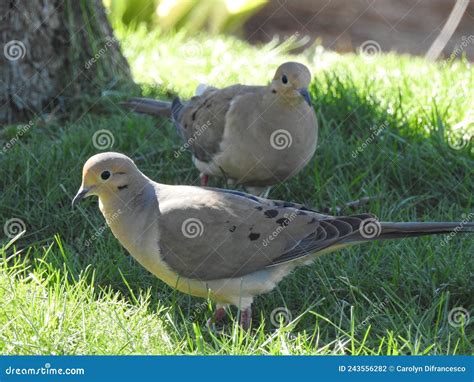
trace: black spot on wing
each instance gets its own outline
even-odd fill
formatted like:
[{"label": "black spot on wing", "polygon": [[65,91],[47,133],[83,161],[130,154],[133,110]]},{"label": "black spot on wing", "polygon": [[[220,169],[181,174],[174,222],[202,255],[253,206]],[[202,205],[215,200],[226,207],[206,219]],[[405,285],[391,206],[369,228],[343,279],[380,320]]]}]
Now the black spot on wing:
[{"label": "black spot on wing", "polygon": [[271,209],[266,211],[265,210],[264,215],[268,218],[273,218],[277,216],[278,215],[278,211],[273,209]]},{"label": "black spot on wing", "polygon": [[289,225],[290,221],[288,218],[281,218],[276,220],[276,223],[283,227],[285,227]]},{"label": "black spot on wing", "polygon": [[253,241],[257,240],[260,236],[260,234],[258,233],[250,233],[252,234],[248,234],[250,235],[248,236],[251,241]]}]

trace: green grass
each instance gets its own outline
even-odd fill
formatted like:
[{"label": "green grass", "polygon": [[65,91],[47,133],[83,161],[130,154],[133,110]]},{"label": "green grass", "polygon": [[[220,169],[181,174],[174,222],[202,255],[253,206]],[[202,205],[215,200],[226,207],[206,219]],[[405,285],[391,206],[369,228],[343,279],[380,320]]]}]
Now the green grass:
[{"label": "green grass", "polygon": [[[115,137],[112,149],[131,155],[146,174],[159,182],[175,184],[198,184],[198,171],[192,167],[189,152],[176,159],[173,154],[181,144],[169,122],[128,114],[117,107],[118,95],[97,98],[84,110],[71,110],[69,114],[33,119],[33,126],[15,141],[12,148],[1,151],[0,210],[2,227],[9,218],[21,218],[27,232],[13,243],[2,233],[0,260],[0,354],[458,354],[472,354],[474,337],[472,325],[450,326],[448,316],[451,309],[463,307],[473,314],[473,265],[474,241],[468,235],[456,235],[445,244],[443,236],[370,244],[317,258],[312,266],[299,269],[284,280],[274,292],[257,298],[253,308],[253,328],[248,334],[239,330],[234,309],[222,332],[209,331],[205,324],[212,312],[212,303],[175,292],[136,263],[105,227],[95,200],[87,202],[74,211],[69,204],[81,181],[81,169],[85,160],[98,151],[91,142],[95,131],[107,128]],[[371,211],[382,220],[473,220],[474,161],[472,144],[456,147],[462,133],[472,136],[473,125],[466,124],[464,133],[452,127],[468,118],[474,102],[474,70],[468,62],[429,64],[420,59],[389,54],[370,59],[352,55],[339,55],[316,49],[294,58],[276,47],[255,48],[229,37],[208,38],[200,35],[189,41],[180,35],[166,37],[140,31],[133,35],[119,30],[122,46],[145,95],[157,96],[178,93],[189,97],[200,82],[221,86],[237,83],[267,83],[277,65],[289,58],[307,63],[315,74],[311,90],[320,125],[320,143],[314,160],[296,178],[271,190],[273,198],[304,202],[317,208],[337,205],[366,195],[384,197],[352,212]],[[277,328],[271,322],[271,312],[277,307],[289,309],[292,322]],[[1,146],[18,135],[15,125],[1,131]],[[375,138],[372,127],[384,127]],[[213,180],[214,186],[224,186],[220,180]]]}]

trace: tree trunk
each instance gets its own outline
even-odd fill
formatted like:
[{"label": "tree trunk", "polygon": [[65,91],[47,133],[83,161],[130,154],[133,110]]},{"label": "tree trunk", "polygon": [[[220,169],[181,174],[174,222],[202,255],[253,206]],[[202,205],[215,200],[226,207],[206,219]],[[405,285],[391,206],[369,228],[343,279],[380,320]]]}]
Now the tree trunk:
[{"label": "tree trunk", "polygon": [[99,95],[105,90],[116,89],[124,84],[131,84],[131,74],[128,64],[120,51],[118,42],[107,19],[101,0],[0,0],[0,32],[2,43],[0,54],[0,124],[10,123],[26,119],[61,108],[65,111],[85,95]]}]

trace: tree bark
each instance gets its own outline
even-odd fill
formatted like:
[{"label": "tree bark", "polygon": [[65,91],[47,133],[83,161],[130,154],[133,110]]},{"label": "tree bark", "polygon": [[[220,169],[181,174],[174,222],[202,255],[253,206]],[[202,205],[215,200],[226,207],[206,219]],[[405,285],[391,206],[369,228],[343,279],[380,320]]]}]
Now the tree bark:
[{"label": "tree bark", "polygon": [[0,124],[10,123],[28,119],[35,115],[40,115],[61,108],[64,112],[85,95],[99,95],[105,90],[111,90],[132,82],[130,70],[127,62],[120,52],[119,44],[114,35],[101,0],[0,0],[0,33],[2,44],[0,55]]}]

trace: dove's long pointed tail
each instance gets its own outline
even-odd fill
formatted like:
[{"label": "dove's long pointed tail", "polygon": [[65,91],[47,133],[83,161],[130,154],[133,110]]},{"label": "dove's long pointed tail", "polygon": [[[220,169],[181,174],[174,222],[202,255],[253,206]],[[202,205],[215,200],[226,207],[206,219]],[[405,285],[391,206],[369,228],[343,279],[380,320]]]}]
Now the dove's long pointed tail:
[{"label": "dove's long pointed tail", "polygon": [[272,265],[276,265],[294,260],[312,254],[332,252],[343,247],[355,245],[377,240],[394,239],[399,239],[429,235],[441,234],[474,233],[474,223],[467,219],[460,222],[379,222],[374,215],[368,214],[363,214],[341,217],[336,217],[330,220],[321,220],[316,232],[308,237],[300,241],[296,246],[273,261]]},{"label": "dove's long pointed tail", "polygon": [[169,117],[171,116],[171,102],[165,101],[161,101],[148,98],[133,98],[119,104],[120,105],[135,112],[154,116]]},{"label": "dove's long pointed tail", "polygon": [[361,242],[373,240],[398,239],[429,235],[457,233],[474,233],[474,223],[467,220],[459,222],[379,222],[375,219],[371,219],[363,221],[359,229],[355,234],[350,236],[342,241],[348,243]]}]

